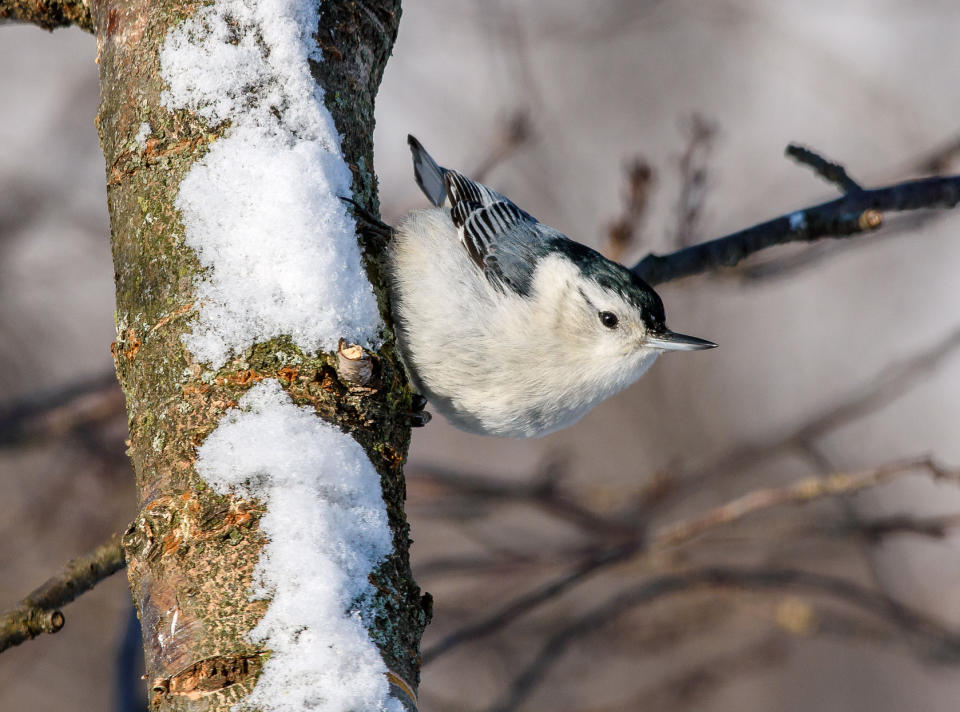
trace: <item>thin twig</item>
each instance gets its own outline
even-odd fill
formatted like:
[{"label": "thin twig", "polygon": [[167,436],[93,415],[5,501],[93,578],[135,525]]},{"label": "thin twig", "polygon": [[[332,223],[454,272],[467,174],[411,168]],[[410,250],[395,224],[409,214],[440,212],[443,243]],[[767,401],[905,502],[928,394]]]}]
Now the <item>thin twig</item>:
[{"label": "thin twig", "polygon": [[820,411],[791,431],[764,441],[744,444],[698,469],[678,476],[669,481],[658,498],[639,508],[629,508],[628,514],[643,521],[648,520],[653,511],[663,508],[712,478],[769,460],[786,452],[794,450],[807,451],[809,443],[814,442],[830,432],[877,410],[924,380],[960,347],[960,327],[922,352],[887,366],[866,384],[835,403]]},{"label": "thin twig", "polygon": [[56,575],[26,596],[17,606],[0,616],[0,652],[44,633],[53,633],[58,631],[64,623],[64,616],[59,609],[95,586],[100,582],[125,566],[120,534],[114,534],[109,541],[85,555],[71,561]]},{"label": "thin twig", "polygon": [[852,494],[889,481],[897,477],[922,469],[928,470],[936,480],[949,479],[960,482],[960,471],[947,471],[928,458],[913,460],[850,473],[839,472],[823,477],[808,477],[786,487],[759,489],[689,519],[667,525],[655,532],[649,546],[658,548],[681,545],[718,526],[729,524],[759,511],[786,505],[798,505],[829,497]]},{"label": "thin twig", "polygon": [[[801,270],[811,268],[841,251],[855,247],[855,243],[847,241],[832,241],[802,250],[793,254],[743,266],[738,269],[721,273],[741,282],[751,282],[782,278]],[[955,137],[907,166],[906,170],[912,172],[917,171],[925,175],[942,175],[960,153],[960,138]],[[883,233],[884,239],[897,237],[909,232],[915,232],[947,215],[942,211],[931,211],[898,216],[886,224]],[[850,187],[861,188],[851,178]],[[830,166],[835,166],[847,174],[840,166],[827,162]],[[797,151],[808,151],[797,147]]]},{"label": "thin twig", "polygon": [[875,230],[882,224],[882,212],[895,212],[931,208],[954,208],[960,201],[960,176],[948,176],[905,182],[881,188],[851,192],[836,200],[801,209],[717,239],[705,242],[664,255],[649,254],[633,267],[632,271],[650,284],[654,285],[724,267],[731,267],[757,252],[772,246],[796,242],[809,242],[826,237],[841,238]]},{"label": "thin twig", "polygon": [[422,655],[422,665],[427,665],[441,655],[466,642],[481,638],[505,627],[511,622],[544,603],[551,600],[600,571],[626,560],[639,550],[639,542],[635,541],[628,542],[591,554],[562,576],[536,589],[513,600],[482,620],[464,627],[445,637],[436,644],[425,650]]},{"label": "thin twig", "polygon": [[882,483],[901,475],[921,469],[927,470],[936,480],[960,481],[960,472],[940,467],[927,457],[852,473],[839,473],[826,477],[807,478],[789,486],[759,490],[721,505],[691,519],[664,526],[646,542],[639,528],[633,531],[633,536],[613,546],[589,552],[574,566],[556,579],[509,602],[487,617],[453,632],[423,653],[424,665],[464,643],[484,637],[504,628],[513,621],[609,568],[640,554],[683,544],[713,528],[729,524],[762,510],[790,504],[795,505],[842,494],[850,494]]},{"label": "thin twig", "polygon": [[763,591],[791,589],[800,589],[829,596],[898,626],[928,646],[932,653],[939,656],[954,658],[960,655],[960,635],[919,612],[870,589],[845,579],[794,569],[778,569],[719,566],[691,570],[654,577],[616,596],[550,637],[535,657],[513,681],[505,695],[490,708],[488,712],[513,712],[523,704],[574,641],[596,631],[636,607],[669,596],[705,588],[726,588]]},{"label": "thin twig", "polygon": [[848,175],[844,167],[840,164],[829,161],[812,150],[796,144],[791,144],[786,147],[785,153],[800,163],[811,167],[815,173],[827,181],[836,185],[842,193],[851,193],[863,191],[862,187]]},{"label": "thin twig", "polygon": [[591,534],[628,535],[637,533],[637,527],[631,524],[623,524],[612,521],[590,510],[563,493],[558,487],[556,466],[548,464],[539,476],[528,482],[509,482],[495,481],[484,476],[453,472],[436,466],[422,465],[406,473],[407,481],[426,480],[465,495],[481,499],[502,499],[521,502],[537,507],[546,514],[568,522]]}]

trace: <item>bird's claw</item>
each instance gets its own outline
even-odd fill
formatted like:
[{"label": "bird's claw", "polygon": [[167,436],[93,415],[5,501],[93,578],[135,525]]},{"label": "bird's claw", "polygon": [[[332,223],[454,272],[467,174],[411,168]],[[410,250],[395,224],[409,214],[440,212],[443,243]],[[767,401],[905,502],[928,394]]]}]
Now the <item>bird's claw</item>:
[{"label": "bird's claw", "polygon": [[414,393],[411,398],[411,408],[413,412],[420,412],[424,409],[428,402],[427,398],[420,394]]},{"label": "bird's claw", "polygon": [[423,411],[411,412],[407,413],[408,420],[411,427],[424,427],[432,418],[431,412]]},{"label": "bird's claw", "polygon": [[340,200],[350,205],[352,208],[354,215],[358,220],[362,231],[385,240],[390,240],[393,235],[393,228],[379,219],[357,202],[350,198],[339,196]]}]

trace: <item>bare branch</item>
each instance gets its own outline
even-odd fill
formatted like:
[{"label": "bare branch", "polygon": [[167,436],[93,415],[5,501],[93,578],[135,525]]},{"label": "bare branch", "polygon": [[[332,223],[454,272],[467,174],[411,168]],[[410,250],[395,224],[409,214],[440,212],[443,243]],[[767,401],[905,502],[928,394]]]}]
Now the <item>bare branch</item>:
[{"label": "bare branch", "polygon": [[875,230],[882,224],[882,213],[934,208],[954,208],[960,200],[960,176],[948,176],[905,182],[881,188],[851,192],[836,200],[805,208],[717,239],[705,242],[664,255],[649,254],[633,267],[632,271],[647,282],[654,285],[722,267],[731,267],[760,250],[793,242],[809,242],[826,237],[841,238]]},{"label": "bare branch", "polygon": [[[583,553],[581,560],[556,579],[509,602],[487,617],[453,632],[423,653],[422,659],[424,666],[463,643],[481,638],[503,629],[513,621],[613,566],[647,552],[684,544],[711,529],[732,523],[761,510],[787,505],[797,505],[825,498],[854,493],[918,470],[925,470],[936,480],[960,481],[960,472],[941,467],[927,457],[851,473],[837,473],[824,477],[807,478],[786,487],[758,490],[709,510],[691,519],[664,526],[646,540],[641,526],[626,530],[625,525],[617,524],[619,535],[628,537],[615,544]],[[504,489],[492,482],[486,490],[479,481],[473,483],[474,491],[503,497]],[[601,527],[595,533],[610,533]],[[533,499],[526,503],[537,505],[537,500]],[[503,563],[487,564],[503,567]]]},{"label": "bare branch", "polygon": [[904,534],[908,534],[933,539],[943,539],[960,527],[960,512],[948,515],[925,517],[917,517],[905,514],[900,514],[868,519],[859,519],[839,524],[834,527],[818,528],[816,534],[832,536],[860,536],[869,544],[878,544],[888,537]]},{"label": "bare branch", "polygon": [[678,546],[695,538],[710,529],[730,523],[762,510],[785,505],[798,505],[829,497],[852,494],[864,489],[878,485],[900,476],[923,469],[931,473],[935,479],[949,479],[960,482],[960,471],[948,471],[938,466],[928,458],[915,460],[851,473],[837,473],[824,477],[814,477],[806,478],[786,487],[759,489],[707,511],[693,518],[664,526],[653,535],[650,543],[651,547]]},{"label": "bare branch", "polygon": [[743,444],[701,468],[677,477],[663,485],[657,497],[651,500],[639,511],[631,510],[631,514],[642,519],[648,518],[653,510],[663,507],[699,486],[708,479],[765,461],[792,450],[807,451],[809,445],[833,430],[875,411],[925,379],[960,347],[960,329],[956,329],[928,348],[915,355],[894,363],[881,370],[874,378],[836,403],[825,408],[791,431],[764,441]]},{"label": "bare branch", "polygon": [[53,633],[58,631],[64,623],[64,616],[59,609],[94,587],[98,583],[125,566],[120,534],[114,534],[109,541],[87,554],[68,563],[63,570],[29,594],[14,608],[0,616],[0,652],[44,633]]},{"label": "bare branch", "polygon": [[510,602],[489,616],[473,624],[464,627],[447,636],[433,646],[424,651],[422,655],[422,665],[427,665],[438,657],[463,643],[480,638],[502,629],[514,620],[599,572],[629,558],[639,550],[639,541],[630,541],[623,544],[602,550],[587,557],[568,572],[557,579],[527,594],[521,596]]},{"label": "bare branch", "polygon": [[0,0],[0,24],[15,22],[33,24],[50,31],[62,27],[74,25],[88,32],[94,32],[94,25],[88,0]]},{"label": "bare branch", "polygon": [[960,635],[926,616],[877,592],[845,579],[794,569],[775,569],[719,566],[691,570],[654,577],[616,596],[555,634],[544,644],[537,655],[514,680],[504,697],[489,708],[489,712],[514,712],[528,698],[574,641],[596,631],[636,607],[669,596],[705,588],[725,588],[760,591],[780,591],[786,589],[798,589],[828,596],[899,627],[927,647],[933,655],[955,657],[960,655]]},{"label": "bare branch", "polygon": [[483,476],[452,472],[440,467],[422,465],[407,473],[407,481],[427,480],[462,494],[480,499],[496,499],[522,502],[536,507],[548,515],[571,523],[591,534],[626,535],[636,534],[637,528],[633,525],[614,522],[592,511],[565,494],[559,489],[557,481],[561,475],[558,462],[550,462],[530,482],[510,482],[496,481]]},{"label": "bare branch", "polygon": [[[830,241],[784,256],[760,261],[718,274],[741,282],[779,279],[801,270],[814,267],[825,259],[831,258],[838,252],[856,247],[858,243],[847,241]],[[907,166],[906,170],[927,175],[942,175],[956,159],[960,149],[960,137],[955,137]],[[927,225],[943,218],[947,213],[939,210],[900,215],[894,220],[888,221],[882,235],[883,239],[893,238],[922,229]],[[859,185],[849,177],[841,166],[826,161],[807,149],[791,146],[787,150],[788,155],[795,152],[821,160],[833,170],[842,171],[851,189],[861,190]],[[839,184],[842,192],[851,192],[845,189],[842,176]],[[825,175],[826,179],[836,182],[832,175]],[[874,240],[881,239],[878,235]]]}]

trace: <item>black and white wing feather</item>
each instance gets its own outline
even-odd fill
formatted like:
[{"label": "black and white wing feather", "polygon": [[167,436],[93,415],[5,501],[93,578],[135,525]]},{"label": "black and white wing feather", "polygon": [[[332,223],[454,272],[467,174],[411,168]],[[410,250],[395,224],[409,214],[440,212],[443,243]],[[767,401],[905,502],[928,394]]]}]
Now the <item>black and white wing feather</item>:
[{"label": "black and white wing feather", "polygon": [[415,137],[408,135],[408,144],[412,152],[416,182],[421,189],[435,207],[442,207],[446,197],[446,189],[444,177],[445,169],[439,166]]},{"label": "black and white wing feather", "polygon": [[[430,200],[439,207],[449,201],[451,218],[471,259],[483,272],[491,284],[501,291],[510,290],[522,295],[529,293],[537,259],[547,252],[549,238],[561,235],[541,224],[503,195],[454,171],[440,167],[413,136],[407,140],[413,153],[415,172],[418,184]],[[441,180],[444,188],[441,199],[436,187]]]}]

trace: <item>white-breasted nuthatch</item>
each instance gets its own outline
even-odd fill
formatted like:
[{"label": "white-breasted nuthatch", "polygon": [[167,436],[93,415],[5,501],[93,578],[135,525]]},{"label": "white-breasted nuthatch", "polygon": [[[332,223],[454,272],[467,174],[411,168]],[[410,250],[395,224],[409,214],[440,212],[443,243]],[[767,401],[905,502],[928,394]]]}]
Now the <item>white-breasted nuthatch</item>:
[{"label": "white-breasted nuthatch", "polygon": [[666,326],[663,304],[656,292],[632,272],[534,219],[504,196],[456,172],[439,166],[413,136],[408,137],[417,182],[435,208],[411,212],[393,233],[388,255],[391,267],[393,313],[401,352],[413,386],[457,427],[474,433],[516,437],[536,437],[571,425],[600,402],[639,379],[663,350],[705,350],[715,343],[671,332]]}]

